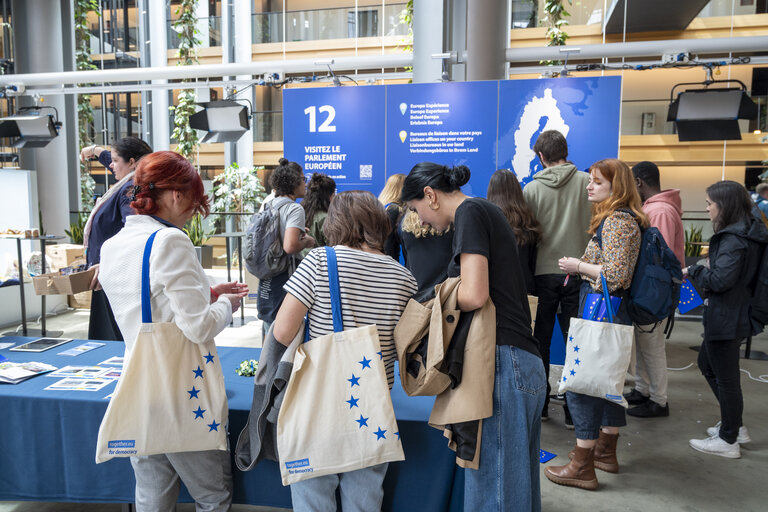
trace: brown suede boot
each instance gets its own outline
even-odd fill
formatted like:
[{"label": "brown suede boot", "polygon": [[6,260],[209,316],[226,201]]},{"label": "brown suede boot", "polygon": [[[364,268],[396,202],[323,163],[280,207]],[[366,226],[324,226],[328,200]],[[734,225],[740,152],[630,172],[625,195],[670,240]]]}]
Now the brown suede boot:
[{"label": "brown suede boot", "polygon": [[594,448],[584,448],[576,446],[572,452],[573,456],[572,460],[565,466],[550,466],[545,469],[545,476],[551,481],[557,484],[591,490],[596,490],[598,487],[598,481],[595,474],[594,455]]},{"label": "brown suede boot", "polygon": [[[595,468],[611,473],[619,473],[619,466],[616,455],[617,440],[620,434],[607,434],[600,430],[599,437],[595,446],[594,453],[594,464]],[[573,459],[574,451],[572,450],[568,455],[569,459]]]}]

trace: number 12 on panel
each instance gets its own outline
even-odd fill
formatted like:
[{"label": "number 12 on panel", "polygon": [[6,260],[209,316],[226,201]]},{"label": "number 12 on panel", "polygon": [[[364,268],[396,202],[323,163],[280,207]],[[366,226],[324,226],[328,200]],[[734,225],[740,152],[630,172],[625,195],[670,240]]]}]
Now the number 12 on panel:
[{"label": "number 12 on panel", "polygon": [[[320,132],[335,132],[337,127],[332,124],[336,114],[334,107],[330,105],[323,105],[318,108],[315,106],[310,106],[304,109],[304,113],[309,116],[309,133]],[[327,113],[327,116],[318,128],[317,123],[317,113],[318,109],[320,113]]]}]

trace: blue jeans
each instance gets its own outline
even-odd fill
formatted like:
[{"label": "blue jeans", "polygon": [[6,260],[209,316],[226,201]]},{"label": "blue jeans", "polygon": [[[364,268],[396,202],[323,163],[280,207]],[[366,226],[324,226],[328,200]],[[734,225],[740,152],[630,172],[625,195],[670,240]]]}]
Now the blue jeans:
[{"label": "blue jeans", "polygon": [[492,416],[483,420],[480,458],[478,470],[466,469],[465,474],[465,492],[464,509],[468,511],[541,511],[541,499],[539,473],[541,414],[546,392],[546,381],[542,359],[517,347],[502,345],[496,347],[496,368],[493,397],[494,404]]},{"label": "blue jeans", "polygon": [[336,489],[339,488],[341,499],[341,511],[346,512],[377,512],[381,510],[383,498],[383,483],[389,463],[385,463],[354,471],[344,473],[327,475],[304,480],[290,485],[293,511],[298,512],[310,511],[315,512],[337,512],[336,495]]},{"label": "blue jeans", "polygon": [[626,425],[626,417],[624,407],[604,399],[568,391],[565,395],[574,424],[577,439],[588,440],[598,440],[601,426],[612,427],[621,427]]}]

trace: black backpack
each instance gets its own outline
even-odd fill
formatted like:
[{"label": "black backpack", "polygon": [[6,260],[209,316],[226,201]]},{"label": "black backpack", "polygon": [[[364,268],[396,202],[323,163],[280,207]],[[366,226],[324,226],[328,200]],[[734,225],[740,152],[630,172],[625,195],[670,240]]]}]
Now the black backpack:
[{"label": "black backpack", "polygon": [[279,210],[289,202],[274,208],[271,201],[262,211],[254,214],[246,232],[243,253],[247,270],[261,280],[269,279],[283,272],[288,269],[293,257],[285,253],[281,235]]},{"label": "black backpack", "polygon": [[759,265],[756,273],[754,289],[751,302],[751,319],[753,330],[753,335],[760,334],[768,323],[768,247],[762,244],[761,249],[762,253],[759,261]]},{"label": "black backpack", "polygon": [[[630,288],[624,297],[627,302],[627,312],[633,323],[640,325],[654,324],[665,319],[669,320],[666,330],[669,336],[675,312],[679,302],[682,273],[681,265],[673,251],[669,248],[659,230],[653,227],[641,230],[642,238],[639,252]],[[599,245],[602,250],[602,238],[603,220],[596,233],[596,237]],[[628,213],[635,217],[633,212],[626,210],[618,210]]]}]

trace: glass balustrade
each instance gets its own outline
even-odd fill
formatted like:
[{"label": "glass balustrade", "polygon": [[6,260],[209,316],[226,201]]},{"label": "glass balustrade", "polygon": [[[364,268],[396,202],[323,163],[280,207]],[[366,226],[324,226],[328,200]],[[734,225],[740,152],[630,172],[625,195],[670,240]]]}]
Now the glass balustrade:
[{"label": "glass balustrade", "polygon": [[253,138],[254,142],[270,142],[283,140],[283,111],[265,111],[263,112],[254,112],[252,121],[253,133]]},{"label": "glass balustrade", "polygon": [[[221,17],[218,16],[198,19],[198,32],[196,36],[200,42],[199,48],[214,47],[220,47],[222,43],[221,34]],[[173,20],[167,21],[167,41],[168,49],[178,49],[180,40],[178,34],[173,27]]]}]

